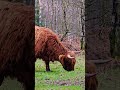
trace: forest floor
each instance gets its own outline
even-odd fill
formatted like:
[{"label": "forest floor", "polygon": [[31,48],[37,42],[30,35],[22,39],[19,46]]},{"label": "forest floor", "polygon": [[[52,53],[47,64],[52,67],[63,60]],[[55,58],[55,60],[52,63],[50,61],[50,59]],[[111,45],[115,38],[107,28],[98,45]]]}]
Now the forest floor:
[{"label": "forest floor", "polygon": [[120,90],[120,67],[116,67],[114,68],[110,68],[104,73],[100,73],[102,74],[98,75],[98,79],[99,85],[98,86],[98,90]]},{"label": "forest floor", "polygon": [[51,72],[46,72],[45,69],[45,65],[43,61],[41,60],[37,60],[35,64],[35,90],[84,90],[84,85],[85,85],[84,81],[85,67],[85,60],[83,55],[80,59],[79,57],[76,58],[77,60],[75,67],[75,71],[73,71],[69,72],[64,70],[62,66],[59,62],[50,63]]}]

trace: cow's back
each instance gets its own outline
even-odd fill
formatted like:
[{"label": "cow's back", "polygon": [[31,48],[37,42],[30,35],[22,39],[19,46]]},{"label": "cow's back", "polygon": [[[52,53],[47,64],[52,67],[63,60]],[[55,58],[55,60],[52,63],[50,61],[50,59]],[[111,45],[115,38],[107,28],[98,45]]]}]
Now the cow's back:
[{"label": "cow's back", "polygon": [[43,27],[35,26],[35,49],[36,57],[39,58],[40,58],[40,54],[44,51],[46,44],[47,41],[50,36],[57,36],[48,28]]}]

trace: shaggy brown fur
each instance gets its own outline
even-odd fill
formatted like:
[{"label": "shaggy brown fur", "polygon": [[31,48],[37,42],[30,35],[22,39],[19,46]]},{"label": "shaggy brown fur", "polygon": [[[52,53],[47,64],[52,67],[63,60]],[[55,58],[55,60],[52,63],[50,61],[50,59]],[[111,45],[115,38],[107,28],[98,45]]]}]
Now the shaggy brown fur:
[{"label": "shaggy brown fur", "polygon": [[[35,48],[36,58],[40,58],[44,60],[42,61],[45,61],[46,67],[46,71],[50,71],[49,64],[50,61],[55,61],[55,60],[60,62],[65,70],[69,71],[74,70],[74,66],[76,61],[75,58],[74,52],[69,52],[62,44],[59,40],[56,34],[54,33],[49,29],[48,28],[35,26]],[[67,57],[69,56],[72,58]]]},{"label": "shaggy brown fur", "polygon": [[[90,77],[86,77],[85,80],[85,90],[97,90],[98,85],[98,81],[96,77],[96,75],[94,75]],[[92,62],[86,61],[85,68],[86,71],[84,72],[92,74],[96,73],[96,67]]]},{"label": "shaggy brown fur", "polygon": [[35,60],[34,51],[34,8],[26,6],[19,4],[14,4],[6,2],[0,1],[0,38],[0,85],[1,85],[5,77],[9,76],[11,77],[15,77],[21,82],[25,85],[25,90],[34,90],[34,64]]}]

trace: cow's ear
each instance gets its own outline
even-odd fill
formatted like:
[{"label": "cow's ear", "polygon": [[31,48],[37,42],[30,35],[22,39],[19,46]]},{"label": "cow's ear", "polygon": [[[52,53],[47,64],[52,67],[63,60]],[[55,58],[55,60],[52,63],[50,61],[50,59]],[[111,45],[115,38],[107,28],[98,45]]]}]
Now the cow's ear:
[{"label": "cow's ear", "polygon": [[59,59],[62,65],[64,65],[64,61],[65,55],[59,55]]},{"label": "cow's ear", "polygon": [[66,55],[59,55],[59,60],[63,59],[65,56]]}]

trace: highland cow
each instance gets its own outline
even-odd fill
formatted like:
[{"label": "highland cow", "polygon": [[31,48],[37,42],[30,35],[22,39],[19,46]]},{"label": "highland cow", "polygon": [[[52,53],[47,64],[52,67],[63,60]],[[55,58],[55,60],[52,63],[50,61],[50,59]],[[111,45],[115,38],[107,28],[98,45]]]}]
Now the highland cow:
[{"label": "highland cow", "polygon": [[35,54],[36,58],[40,58],[41,59],[45,62],[46,66],[46,71],[50,71],[49,63],[50,61],[54,62],[55,61],[59,61],[62,65],[65,70],[70,71],[74,70],[74,66],[76,62],[75,56],[74,52],[70,51],[67,50],[60,41],[57,36],[53,31],[48,28],[43,27],[35,26]]},{"label": "highland cow", "polygon": [[96,76],[98,73],[96,69],[97,69],[95,64],[103,64],[111,62],[112,60],[110,57],[109,60],[87,60],[85,63],[85,73],[86,71],[85,80],[85,90],[97,90],[98,84],[98,80]]},{"label": "highland cow", "polygon": [[[34,43],[35,39],[34,32],[34,8],[26,6],[22,4],[15,4],[7,2],[1,1],[0,2],[0,40],[0,85],[2,85],[2,83],[5,77],[9,76],[12,78],[17,78],[17,80],[21,82],[25,87],[25,90],[34,90],[34,68],[35,68],[34,64],[35,60],[34,49]],[[2,4],[2,8],[1,6]]]},{"label": "highland cow", "polygon": [[96,66],[94,65],[95,64],[89,61],[86,61],[85,64],[85,71],[86,69],[85,73],[86,71],[85,84],[85,90],[97,90],[98,85],[98,81],[96,77]]}]

